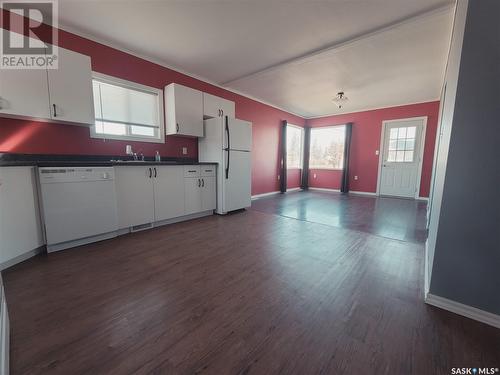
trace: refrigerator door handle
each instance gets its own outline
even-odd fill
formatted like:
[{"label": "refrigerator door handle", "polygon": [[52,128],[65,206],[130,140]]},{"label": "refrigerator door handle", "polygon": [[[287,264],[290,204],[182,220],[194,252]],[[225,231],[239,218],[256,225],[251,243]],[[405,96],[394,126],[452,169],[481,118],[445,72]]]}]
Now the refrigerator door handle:
[{"label": "refrigerator door handle", "polygon": [[227,146],[226,150],[227,154],[227,161],[225,171],[225,177],[227,180],[229,176],[230,156],[230,134],[229,129],[228,118],[229,117],[225,116],[225,128],[227,135]]}]

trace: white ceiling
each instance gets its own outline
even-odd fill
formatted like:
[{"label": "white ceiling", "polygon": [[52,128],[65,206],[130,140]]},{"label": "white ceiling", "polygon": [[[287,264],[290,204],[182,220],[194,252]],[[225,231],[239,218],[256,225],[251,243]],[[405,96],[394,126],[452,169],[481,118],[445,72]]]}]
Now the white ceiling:
[{"label": "white ceiling", "polygon": [[[434,100],[439,97],[449,44],[453,11],[452,0],[334,0],[330,1],[256,0],[180,0],[176,1],[144,0],[102,0],[96,1],[74,0],[59,0],[59,23],[62,28],[137,54],[306,117],[316,116]],[[339,90],[344,90],[350,100],[340,111],[331,100]]]}]

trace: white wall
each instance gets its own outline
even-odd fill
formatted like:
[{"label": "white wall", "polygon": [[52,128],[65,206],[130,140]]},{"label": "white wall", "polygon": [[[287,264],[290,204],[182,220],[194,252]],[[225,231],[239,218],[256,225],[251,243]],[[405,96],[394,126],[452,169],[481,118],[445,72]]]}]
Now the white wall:
[{"label": "white wall", "polygon": [[436,146],[435,161],[431,183],[431,188],[429,200],[429,229],[428,238],[426,244],[426,271],[427,283],[425,292],[428,292],[427,288],[431,281],[433,263],[441,206],[450,139],[452,129],[459,72],[466,17],[468,4],[468,0],[458,0],[456,5],[454,22],[451,43],[445,76],[441,100],[440,117],[438,120],[438,131],[436,141]]}]

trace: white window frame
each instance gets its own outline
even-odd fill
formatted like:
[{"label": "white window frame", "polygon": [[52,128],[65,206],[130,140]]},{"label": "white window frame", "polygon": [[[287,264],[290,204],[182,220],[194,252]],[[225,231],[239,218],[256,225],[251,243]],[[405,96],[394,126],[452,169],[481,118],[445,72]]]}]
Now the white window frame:
[{"label": "white window frame", "polygon": [[163,90],[149,86],[111,76],[96,72],[92,72],[92,79],[118,86],[154,94],[158,96],[158,114],[159,118],[158,137],[151,137],[135,135],[117,135],[98,133],[96,132],[95,123],[90,128],[90,138],[118,140],[136,142],[165,143],[165,131],[164,108],[164,101]]},{"label": "white window frame", "polygon": [[[303,162],[304,142],[304,128],[297,125],[292,125],[294,124],[287,123],[287,126],[295,128],[300,130],[301,134],[301,139],[300,154],[299,158],[300,162],[299,163],[299,167],[289,167],[287,162],[287,169],[291,170],[295,170],[297,169],[302,170],[303,168]],[[288,154],[288,149],[287,151],[287,156]],[[288,132],[287,135],[288,137]]]},{"label": "white window frame", "polygon": [[[309,140],[310,144],[309,146],[311,150],[312,142],[312,132],[316,129],[324,129],[333,128],[344,127],[344,144],[345,142],[345,138],[346,134],[345,132],[346,128],[346,124],[341,124],[337,125],[332,125],[316,127],[312,127],[311,130],[311,136]],[[339,171],[343,171],[343,168],[320,167],[313,167],[310,164],[308,169],[313,170],[326,170]],[[311,158],[309,155],[309,165],[311,161]]]}]

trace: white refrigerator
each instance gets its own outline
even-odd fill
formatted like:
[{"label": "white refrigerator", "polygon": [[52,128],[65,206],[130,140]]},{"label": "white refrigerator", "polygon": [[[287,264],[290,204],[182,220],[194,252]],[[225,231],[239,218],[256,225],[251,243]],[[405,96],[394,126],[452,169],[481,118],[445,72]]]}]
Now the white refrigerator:
[{"label": "white refrigerator", "polygon": [[217,180],[217,206],[216,213],[225,214],[231,211],[250,207],[251,203],[251,157],[252,135],[252,123],[224,116],[220,118],[213,118],[204,121],[204,137],[199,139],[199,162],[205,162],[218,163]]}]

